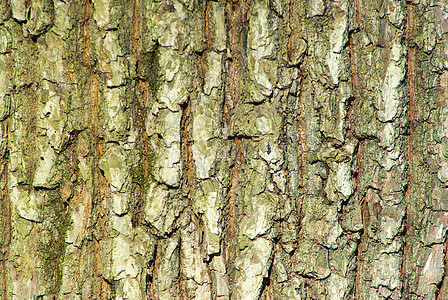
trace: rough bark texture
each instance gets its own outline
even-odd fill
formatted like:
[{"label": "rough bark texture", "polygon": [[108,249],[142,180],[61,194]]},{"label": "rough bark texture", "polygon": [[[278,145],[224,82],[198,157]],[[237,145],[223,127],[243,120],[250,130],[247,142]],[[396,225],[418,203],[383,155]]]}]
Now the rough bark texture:
[{"label": "rough bark texture", "polygon": [[446,1],[352,0],[231,0],[227,1],[175,0],[0,0],[0,294],[3,299],[260,299],[448,299],[447,254],[448,204],[448,5]]}]

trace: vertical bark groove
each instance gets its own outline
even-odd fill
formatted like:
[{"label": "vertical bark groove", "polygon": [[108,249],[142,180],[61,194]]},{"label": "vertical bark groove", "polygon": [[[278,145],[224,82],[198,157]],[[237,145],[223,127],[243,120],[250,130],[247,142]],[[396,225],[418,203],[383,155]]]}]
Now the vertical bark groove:
[{"label": "vertical bark groove", "polygon": [[[406,7],[407,12],[406,19],[406,41],[408,49],[408,61],[407,65],[408,69],[409,102],[409,126],[407,136],[407,175],[408,187],[405,192],[406,209],[406,213],[404,237],[403,255],[405,258],[408,252],[409,234],[409,230],[412,226],[412,215],[409,210],[410,208],[410,203],[409,184],[411,184],[412,168],[413,167],[412,160],[412,138],[414,121],[413,117],[414,85],[415,78],[414,77],[414,50],[412,46],[410,37],[412,33],[411,14],[412,5],[407,2]],[[404,259],[402,265],[403,282],[402,289],[402,299],[406,299],[408,290],[407,289],[407,278],[406,259]]]}]

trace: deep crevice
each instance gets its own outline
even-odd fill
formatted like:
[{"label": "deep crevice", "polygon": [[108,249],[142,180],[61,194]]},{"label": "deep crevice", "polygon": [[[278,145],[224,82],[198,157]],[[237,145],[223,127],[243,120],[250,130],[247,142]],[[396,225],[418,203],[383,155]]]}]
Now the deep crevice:
[{"label": "deep crevice", "polygon": [[412,29],[411,20],[411,4],[406,2],[406,7],[407,11],[406,16],[406,35],[405,37],[406,41],[408,58],[407,59],[407,67],[409,95],[409,118],[408,129],[406,137],[407,141],[406,148],[407,146],[407,166],[405,191],[405,197],[406,211],[403,222],[404,229],[403,232],[403,251],[401,271],[402,279],[401,295],[402,299],[406,299],[406,295],[408,295],[407,257],[409,238],[410,234],[409,232],[411,224],[410,223],[410,206],[409,199],[410,190],[409,188],[412,182],[411,177],[411,155],[412,151],[411,147],[412,143],[413,127],[413,115],[414,81],[414,62],[415,56],[414,47],[411,47],[411,33]]}]

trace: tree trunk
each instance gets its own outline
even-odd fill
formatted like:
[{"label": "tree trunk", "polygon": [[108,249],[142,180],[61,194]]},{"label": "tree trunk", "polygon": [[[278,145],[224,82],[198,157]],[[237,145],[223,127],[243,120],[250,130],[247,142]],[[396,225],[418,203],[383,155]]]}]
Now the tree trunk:
[{"label": "tree trunk", "polygon": [[448,4],[444,1],[352,0],[187,1],[183,0],[0,0],[0,225],[0,287],[2,299],[435,299],[448,299],[447,259],[448,197]]}]

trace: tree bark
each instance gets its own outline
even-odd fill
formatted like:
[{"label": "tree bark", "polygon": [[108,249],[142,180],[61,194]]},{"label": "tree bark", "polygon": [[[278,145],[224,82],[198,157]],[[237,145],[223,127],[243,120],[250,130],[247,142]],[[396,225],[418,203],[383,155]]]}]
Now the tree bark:
[{"label": "tree bark", "polygon": [[448,299],[447,256],[448,199],[448,5],[445,1],[351,0],[270,0],[266,1],[106,0],[0,0],[0,294],[3,299],[272,299]]}]

